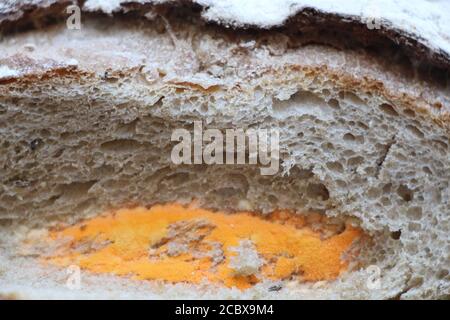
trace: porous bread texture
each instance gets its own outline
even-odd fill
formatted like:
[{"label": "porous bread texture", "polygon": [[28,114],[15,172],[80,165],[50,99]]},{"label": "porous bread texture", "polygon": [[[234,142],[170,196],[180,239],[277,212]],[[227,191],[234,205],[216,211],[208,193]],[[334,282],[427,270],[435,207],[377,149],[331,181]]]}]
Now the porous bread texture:
[{"label": "porous bread texture", "polygon": [[[0,260],[6,268],[0,276],[0,288],[6,293],[17,290],[33,297],[50,297],[57,292],[69,297],[75,293],[62,288],[57,274],[35,265],[30,273],[24,271],[34,258],[17,256],[14,249],[20,236],[28,233],[28,227],[64,220],[70,222],[112,207],[175,201],[189,203],[194,197],[204,207],[234,210],[241,204],[263,213],[278,208],[319,211],[330,216],[355,216],[375,244],[362,252],[363,265],[377,264],[383,277],[377,289],[368,289],[366,268],[349,273],[333,283],[284,285],[282,291],[272,292],[266,283],[242,293],[222,288],[218,297],[269,298],[437,298],[448,297],[450,290],[450,246],[448,242],[450,202],[449,185],[450,175],[448,110],[450,105],[448,88],[420,80],[413,71],[388,62],[384,63],[362,52],[339,50],[323,46],[300,46],[282,34],[235,34],[232,38],[214,28],[160,20],[140,24],[100,19],[86,22],[81,31],[72,31],[60,26],[6,38],[0,44],[0,63],[16,73],[4,75],[0,81],[0,217],[4,222]],[[261,176],[257,166],[208,165],[176,166],[170,160],[172,130],[183,127],[192,130],[192,120],[202,120],[205,128],[279,128],[282,168],[276,176]],[[163,285],[164,290],[147,289],[161,298],[177,290],[182,297],[202,298],[212,291],[207,285],[194,292],[188,285]],[[122,280],[118,279],[99,288],[97,279],[75,296],[95,296],[109,289],[115,297],[126,297],[120,291]],[[155,284],[130,285],[130,296],[141,297],[142,288]],[[33,280],[34,269],[45,274],[44,279]]]}]

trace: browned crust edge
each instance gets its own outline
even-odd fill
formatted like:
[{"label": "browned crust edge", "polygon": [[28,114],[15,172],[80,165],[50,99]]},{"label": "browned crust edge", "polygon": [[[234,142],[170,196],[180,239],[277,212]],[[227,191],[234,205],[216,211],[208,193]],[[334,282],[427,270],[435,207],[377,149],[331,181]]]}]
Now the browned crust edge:
[{"label": "browned crust edge", "polygon": [[[437,125],[443,128],[450,134],[450,113],[446,112],[433,112],[432,108],[436,108],[441,111],[440,106],[436,106],[423,98],[410,96],[404,93],[399,93],[385,85],[382,81],[373,78],[365,77],[359,78],[331,69],[324,65],[320,66],[315,66],[287,65],[281,70],[267,69],[264,73],[270,73],[274,75],[288,73],[300,73],[305,74],[314,78],[317,77],[329,79],[334,79],[337,87],[344,91],[350,90],[363,92],[368,91],[373,92],[383,97],[387,100],[395,104],[399,104],[417,113],[421,113],[427,115]],[[71,79],[76,81],[93,83],[104,80],[97,74],[92,72],[81,70],[72,66],[55,65],[47,69],[40,70],[18,77],[4,78],[0,80],[0,97],[4,92],[3,86],[7,86],[13,84],[24,86],[33,86],[33,83],[49,81],[59,78]],[[129,68],[111,72],[118,77],[125,77],[137,71],[140,68]],[[196,86],[185,85],[187,90],[200,90],[207,94],[214,91],[205,90]]]}]

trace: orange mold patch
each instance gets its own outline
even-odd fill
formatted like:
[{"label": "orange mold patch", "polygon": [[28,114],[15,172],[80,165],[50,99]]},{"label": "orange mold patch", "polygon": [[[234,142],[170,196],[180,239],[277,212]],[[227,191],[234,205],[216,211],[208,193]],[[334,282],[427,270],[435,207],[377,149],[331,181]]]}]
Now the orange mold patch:
[{"label": "orange mold patch", "polygon": [[266,217],[246,212],[229,214],[173,204],[153,206],[149,209],[140,207],[115,211],[60,230],[50,232],[48,243],[61,243],[51,256],[43,259],[49,263],[60,266],[67,266],[75,264],[86,270],[96,273],[110,273],[142,280],[162,280],[174,283],[180,282],[199,283],[205,280],[231,287],[247,288],[264,279],[284,279],[297,278],[301,281],[314,281],[335,279],[348,268],[349,261],[343,258],[357,239],[363,236],[361,230],[348,224],[341,231],[325,238],[322,233],[309,227],[304,217],[285,211],[278,211]]}]

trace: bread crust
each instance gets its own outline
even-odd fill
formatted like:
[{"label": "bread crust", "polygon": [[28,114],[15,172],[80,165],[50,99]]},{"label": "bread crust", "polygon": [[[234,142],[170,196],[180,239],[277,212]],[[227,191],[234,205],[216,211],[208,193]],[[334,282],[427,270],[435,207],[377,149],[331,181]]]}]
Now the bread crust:
[{"label": "bread crust", "polygon": [[[449,97],[445,86],[447,73],[441,72],[443,79],[432,76],[423,80],[426,75],[410,76],[419,72],[411,65],[402,66],[395,61],[387,61],[362,50],[326,48],[320,45],[309,45],[294,50],[298,57],[296,61],[283,64],[283,69],[267,67],[261,68],[257,67],[258,61],[252,61],[253,67],[260,69],[260,75],[271,74],[274,79],[283,78],[281,73],[290,73],[294,75],[299,73],[308,74],[311,78],[332,79],[341,90],[367,92],[371,91],[382,96],[388,100],[429,116],[440,126],[450,130],[450,110]],[[96,64],[84,57],[75,56],[75,61],[66,55],[56,55],[52,52],[58,50],[66,44],[57,42],[50,44],[48,48],[40,48],[39,52],[23,52],[19,45],[26,45],[25,40],[17,40],[14,46],[9,46],[14,55],[0,54],[0,64],[15,72],[0,74],[0,95],[7,96],[11,85],[26,88],[45,81],[58,78],[73,81],[82,80],[88,82],[101,81],[107,68],[109,75],[120,79],[137,72],[146,65],[131,59],[119,59],[113,54],[109,52],[98,54]],[[253,39],[263,41],[269,33],[262,31],[249,34],[243,31],[235,31],[231,40],[235,42]],[[185,86],[187,91],[206,86],[195,79],[190,79],[191,86]],[[127,19],[114,18],[125,29],[135,24]],[[217,33],[225,37],[222,29],[215,26],[207,26],[208,32]],[[138,45],[134,53],[145,55],[145,47]],[[95,39],[90,39],[94,47],[102,44]],[[188,23],[186,27],[198,28],[196,22]],[[196,70],[187,70],[187,75],[194,75]],[[227,87],[236,87],[238,83],[227,83]],[[275,37],[284,34],[273,30]],[[106,23],[113,18],[101,17]],[[303,46],[306,40],[299,40]],[[58,29],[49,31],[59,33]],[[100,31],[98,37],[104,37]],[[91,21],[97,17],[90,16]],[[111,47],[112,53],[116,47]],[[171,17],[176,21],[177,17]],[[155,22],[157,26],[161,22]]]},{"label": "bread crust", "polygon": [[302,7],[286,19],[282,24],[274,25],[260,25],[242,22],[237,19],[227,19],[219,14],[216,18],[206,17],[202,14],[208,7],[196,1],[160,1],[156,2],[152,0],[128,1],[120,1],[108,4],[109,10],[106,9],[102,1],[96,1],[92,6],[87,0],[20,0],[0,5],[0,33],[8,33],[13,31],[38,27],[64,19],[68,15],[64,12],[66,7],[74,4],[79,6],[86,12],[93,12],[98,15],[112,14],[116,15],[131,15],[143,18],[150,12],[161,14],[183,15],[186,19],[202,20],[222,26],[226,31],[230,26],[235,30],[263,30],[278,31],[289,33],[305,32],[311,34],[315,43],[323,43],[323,32],[331,31],[334,37],[339,38],[338,43],[350,37],[356,46],[373,47],[373,46],[396,47],[405,52],[408,56],[446,70],[450,70],[450,53],[441,48],[432,46],[420,36],[420,30],[415,33],[408,29],[395,27],[389,20],[381,20],[379,28],[369,29],[362,16],[340,14],[330,11],[326,11],[306,5]]},{"label": "bread crust", "polygon": [[[380,95],[391,101],[395,104],[400,104],[420,113],[426,114],[432,118],[436,124],[450,130],[450,113],[446,105],[444,109],[438,102],[434,104],[422,97],[404,94],[397,91],[387,83],[384,83],[376,78],[358,77],[335,70],[328,69],[325,65],[316,67],[296,65],[291,65],[282,70],[268,70],[265,72],[273,74],[274,78],[285,72],[290,72],[295,75],[300,70],[304,73],[316,78],[322,78],[338,79],[335,83],[336,87],[342,90],[370,91]],[[10,77],[0,78],[0,86],[4,85],[11,85],[23,87],[28,87],[37,82],[41,83],[50,79],[81,80],[88,81],[92,78],[93,82],[98,81],[99,76],[95,72],[79,70],[76,66],[65,65],[54,62],[47,63],[37,62],[33,67],[32,63],[28,65],[28,73],[20,77]],[[109,74],[119,77],[136,72],[136,67],[128,70],[124,69]],[[185,90],[195,90],[203,86],[193,83],[193,86],[185,86]],[[11,61],[7,64],[19,68],[21,59]],[[6,95],[8,90],[4,90],[0,87],[0,96]],[[0,63],[5,64],[5,60],[0,60]]]}]

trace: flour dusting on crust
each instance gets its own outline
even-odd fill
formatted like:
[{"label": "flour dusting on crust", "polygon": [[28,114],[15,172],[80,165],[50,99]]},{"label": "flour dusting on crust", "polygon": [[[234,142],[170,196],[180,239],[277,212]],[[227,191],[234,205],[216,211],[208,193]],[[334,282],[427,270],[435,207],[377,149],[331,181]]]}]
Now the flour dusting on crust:
[{"label": "flour dusting on crust", "polygon": [[[315,9],[321,12],[338,14],[352,20],[357,20],[371,23],[372,19],[377,19],[377,23],[391,29],[398,29],[411,36],[422,44],[436,51],[442,51],[450,55],[450,1],[444,0],[399,0],[395,1],[389,0],[359,0],[347,1],[321,0],[194,0],[192,2],[201,5],[204,9],[202,15],[205,19],[233,26],[242,26],[249,25],[264,28],[268,28],[281,25],[290,17],[307,8]],[[122,10],[120,6],[130,1],[118,0],[88,0],[85,4],[85,9],[91,11],[98,10],[109,13]],[[132,2],[143,4],[156,4],[177,2],[173,0],[138,0]]]}]

